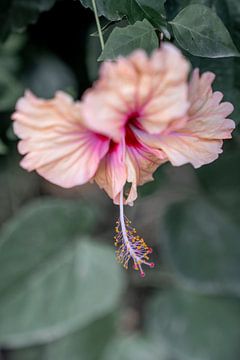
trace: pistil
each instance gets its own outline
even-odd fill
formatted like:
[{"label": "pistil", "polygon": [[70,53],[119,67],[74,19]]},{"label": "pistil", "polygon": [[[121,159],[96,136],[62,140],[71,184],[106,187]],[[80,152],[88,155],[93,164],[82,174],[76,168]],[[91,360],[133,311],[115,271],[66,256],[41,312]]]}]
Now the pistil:
[{"label": "pistil", "polygon": [[152,253],[152,249],[145,243],[144,239],[137,234],[136,229],[132,227],[131,222],[124,214],[124,207],[123,202],[124,194],[123,196],[123,189],[120,194],[120,202],[119,207],[120,213],[118,221],[117,219],[115,230],[116,234],[114,237],[116,249],[116,257],[119,262],[124,266],[124,268],[128,269],[129,261],[132,260],[134,270],[140,271],[140,276],[144,278],[145,274],[142,268],[142,265],[146,265],[152,268],[154,267],[154,263],[148,261],[150,256],[148,255]]}]

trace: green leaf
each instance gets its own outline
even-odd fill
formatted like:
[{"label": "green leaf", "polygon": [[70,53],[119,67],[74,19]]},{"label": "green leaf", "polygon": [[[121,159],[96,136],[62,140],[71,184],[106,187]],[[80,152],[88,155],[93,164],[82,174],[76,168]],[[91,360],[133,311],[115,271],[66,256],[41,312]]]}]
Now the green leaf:
[{"label": "green leaf", "polygon": [[[110,0],[96,0],[96,5],[99,16],[103,16],[110,20],[119,20],[124,17],[127,17],[130,23],[132,24],[139,20],[147,19],[150,22],[155,26],[159,27],[162,25],[166,24],[164,3],[167,1],[165,0]],[[80,0],[83,6],[93,9],[92,0]]]},{"label": "green leaf", "polygon": [[[103,16],[110,20],[120,20],[122,17],[122,7],[121,2],[120,2],[116,0],[95,0],[98,13],[99,16]],[[89,8],[93,10],[92,1],[93,0],[80,0],[83,6],[87,8]],[[124,3],[125,0],[123,0]]]},{"label": "green leaf", "polygon": [[239,342],[240,332],[239,322],[240,312],[240,301],[232,298],[216,297],[205,297],[173,290],[163,293],[159,293],[152,301],[146,310],[148,315],[148,333],[151,338],[156,341],[163,342],[169,349],[169,359],[188,360],[235,360],[239,358],[240,346]]},{"label": "green leaf", "polygon": [[167,1],[165,0],[135,0],[136,2],[142,9],[146,15],[146,17],[153,17],[158,13],[159,15],[164,14],[165,10],[164,3]]},{"label": "green leaf", "polygon": [[[136,5],[135,4],[135,11],[130,12],[130,9],[126,10],[126,15],[129,19],[131,22],[135,22],[137,20],[141,20],[146,19],[150,22],[151,22],[153,26],[160,27],[166,24],[164,2],[165,4],[166,0],[134,0]],[[133,9],[134,8],[132,5],[131,9]]]},{"label": "green leaf", "polygon": [[[95,60],[100,56],[101,52],[102,52],[98,35],[98,32],[94,30],[96,30],[96,24],[89,28],[86,47],[86,64],[88,72],[88,76],[91,81],[95,81],[97,79],[100,63]],[[128,23],[126,19],[124,20],[119,21],[116,23],[107,23],[105,27],[102,28],[103,33],[106,38],[108,37],[116,26],[120,27],[124,27],[128,25]]]},{"label": "green leaf", "polygon": [[225,151],[223,155],[215,163],[208,165],[196,170],[196,172],[201,183],[208,192],[214,196],[221,192],[232,190],[237,194],[240,194],[240,170],[236,165],[240,163],[240,154],[238,150],[232,151],[230,149]]},{"label": "green leaf", "polygon": [[15,104],[18,97],[22,94],[23,90],[23,86],[19,80],[19,76],[17,74],[21,64],[21,61],[18,53],[22,48],[25,42],[25,36],[13,34],[8,39],[4,44],[0,44],[0,111],[5,111],[12,110]]},{"label": "green leaf", "polygon": [[213,206],[200,198],[194,198],[194,199],[177,203],[171,206],[167,212],[165,218],[166,242],[166,254],[173,271],[180,285],[186,287],[193,288],[194,290],[206,293],[230,293],[240,296],[240,269],[239,265],[240,253],[240,245],[239,238],[240,228],[229,215]]},{"label": "green leaf", "polygon": [[217,15],[208,7],[201,5],[190,5],[182,10],[170,23],[172,26],[174,35],[180,46],[192,54],[198,56],[214,58],[221,57],[240,56],[239,52],[235,46],[228,31],[223,23]]},{"label": "green leaf", "polygon": [[115,28],[109,37],[106,43],[103,51],[99,58],[100,61],[108,59],[114,59],[120,55],[125,56],[132,52],[133,50],[141,48],[145,50],[146,52],[151,53],[154,49],[158,47],[158,39],[154,29],[150,23],[146,20],[141,21],[137,21],[134,25],[130,25],[124,28]]},{"label": "green leaf", "polygon": [[240,163],[240,154],[238,149],[233,151],[230,149],[226,149],[224,153],[220,158],[220,159],[213,164],[201,168],[196,171],[199,181],[201,185],[204,189],[209,198],[220,206],[223,210],[228,212],[229,216],[239,224],[240,219],[240,215],[238,210],[240,205],[240,168],[236,165]]},{"label": "green leaf", "polygon": [[5,155],[6,154],[8,150],[7,151],[7,146],[5,145],[1,139],[0,140],[0,155]]},{"label": "green leaf", "polygon": [[[22,94],[23,90],[23,86],[22,85],[11,73],[7,72],[2,68],[2,70],[0,70],[0,111],[8,111],[9,109],[13,109],[15,103],[18,98]],[[1,60],[0,63],[1,65]]]},{"label": "green leaf", "polygon": [[31,198],[39,194],[39,179],[35,173],[28,173],[19,166],[20,156],[14,151],[12,151],[10,147],[7,156],[2,156],[0,159],[0,205],[0,225],[16,212],[19,208],[21,206]]},{"label": "green leaf", "polygon": [[56,0],[30,0],[32,1],[26,0],[15,0],[7,1],[9,0],[4,0],[0,2],[0,39],[4,41],[10,32],[16,31],[23,30],[28,24],[36,22],[38,17],[41,12],[49,10],[54,4]]},{"label": "green leaf", "polygon": [[158,359],[163,360],[168,360],[167,354],[165,353],[164,348],[161,344],[152,341],[152,339],[138,335],[131,335],[133,336],[118,337],[111,342],[107,348],[101,360],[131,360],[135,359],[142,360],[154,360]]},{"label": "green leaf", "polygon": [[47,200],[36,202],[25,209],[2,229],[0,236],[0,261],[1,265],[0,282],[0,343],[5,346],[10,347],[29,345],[53,340],[86,326],[93,321],[111,312],[118,303],[122,285],[120,268],[115,260],[113,250],[107,246],[91,242],[84,234],[89,233],[93,228],[93,224],[97,215],[90,207],[79,202],[58,200]]},{"label": "green leaf", "polygon": [[115,316],[111,314],[92,323],[85,328],[73,333],[58,340],[44,345],[10,351],[7,358],[9,360],[53,360],[51,359],[64,360],[68,359],[75,360],[83,359],[86,360],[99,360],[107,344],[113,336],[115,329]]}]

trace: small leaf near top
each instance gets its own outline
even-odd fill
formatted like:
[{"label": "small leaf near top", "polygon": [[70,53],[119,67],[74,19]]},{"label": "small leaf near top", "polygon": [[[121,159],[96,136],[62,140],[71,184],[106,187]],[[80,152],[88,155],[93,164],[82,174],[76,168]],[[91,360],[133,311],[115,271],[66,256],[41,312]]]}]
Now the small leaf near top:
[{"label": "small leaf near top", "polygon": [[98,60],[102,61],[109,59],[114,59],[120,55],[125,56],[132,52],[133,50],[141,48],[142,49],[149,53],[158,47],[158,40],[157,36],[153,27],[146,19],[142,21],[137,21],[134,25],[130,25],[124,28],[115,28],[109,37],[106,43],[105,47]]},{"label": "small leaf near top", "polygon": [[214,58],[236,56],[240,56],[238,49],[236,48],[226,27],[217,15],[209,8],[203,5],[196,5],[198,4],[188,6],[181,11],[170,23],[172,26],[174,35],[180,46],[192,54],[197,56]]}]

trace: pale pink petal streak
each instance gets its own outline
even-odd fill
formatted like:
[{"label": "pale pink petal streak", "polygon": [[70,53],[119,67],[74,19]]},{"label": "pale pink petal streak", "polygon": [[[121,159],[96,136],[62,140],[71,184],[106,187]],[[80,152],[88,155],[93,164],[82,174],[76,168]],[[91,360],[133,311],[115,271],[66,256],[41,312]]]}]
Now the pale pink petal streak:
[{"label": "pale pink petal streak", "polygon": [[94,176],[101,158],[108,152],[109,140],[103,136],[94,133],[86,129],[82,124],[81,108],[80,103],[74,103],[71,97],[63,93],[57,93],[54,99],[50,100],[39,99],[32,94],[27,92],[25,96],[18,101],[15,112],[12,117],[14,121],[14,130],[21,140],[18,145],[20,153],[25,155],[21,162],[21,166],[29,171],[35,170],[49,181],[66,188],[82,184],[90,180]]},{"label": "pale pink petal streak", "polygon": [[209,163],[217,159],[219,154],[222,152],[223,139],[227,139],[231,138],[231,133],[235,127],[234,121],[226,118],[233,110],[232,104],[228,102],[221,102],[223,96],[222,93],[212,91],[211,85],[215,77],[212,73],[205,73],[200,78],[198,69],[193,72],[189,87],[189,93],[190,107],[188,113],[188,119],[185,125],[181,128],[174,130],[164,132],[158,136],[146,137],[146,143],[155,148],[159,148],[163,150],[173,165],[178,166],[186,163],[190,163],[196,168]]},{"label": "pale pink petal streak", "polygon": [[99,185],[99,187],[106,191],[110,198],[112,198],[115,204],[119,204],[119,196],[126,182],[127,178],[126,166],[125,159],[125,152],[123,144],[111,143],[109,151],[105,157],[102,160],[94,178],[95,182]]},{"label": "pale pink petal streak", "polygon": [[159,166],[167,161],[165,154],[160,150],[152,148],[146,145],[141,137],[142,132],[137,130],[137,129],[133,127],[127,132],[131,132],[131,141],[128,142],[126,148],[126,154],[127,176],[127,182],[131,183],[130,190],[126,202],[130,204],[137,198],[137,186],[142,185],[148,182],[153,180],[153,174]]}]

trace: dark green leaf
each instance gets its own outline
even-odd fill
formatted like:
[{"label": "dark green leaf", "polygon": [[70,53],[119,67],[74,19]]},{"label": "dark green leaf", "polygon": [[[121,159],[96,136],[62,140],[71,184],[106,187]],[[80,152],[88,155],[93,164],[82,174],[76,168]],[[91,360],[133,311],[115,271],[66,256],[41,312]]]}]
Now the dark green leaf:
[{"label": "dark green leaf", "polygon": [[137,21],[134,25],[130,25],[124,28],[115,28],[109,37],[105,45],[105,48],[100,56],[99,60],[113,59],[121,55],[125,56],[132,52],[133,50],[141,48],[149,53],[158,47],[158,39],[154,29],[150,23],[146,20],[141,21]]},{"label": "dark green leaf", "polygon": [[182,292],[176,290],[158,294],[149,305],[147,309],[148,323],[148,332],[152,339],[160,343],[163,342],[169,349],[169,359],[187,360],[237,360],[240,352],[240,346],[239,342],[240,334],[239,320],[240,314],[240,301],[235,299],[229,298],[205,297]]},{"label": "dark green leaf", "polygon": [[0,155],[3,155],[7,153],[7,146],[5,145],[1,139],[0,140]]},{"label": "dark green leaf", "polygon": [[36,21],[40,13],[44,11],[48,10],[52,7],[56,0],[10,0],[12,1],[6,0],[1,0],[0,5],[0,39],[4,40],[8,36],[10,32],[24,29],[27,25]]},{"label": "dark green leaf", "polygon": [[185,201],[172,205],[168,211],[165,218],[166,240],[166,252],[174,273],[180,284],[206,293],[224,293],[228,292],[232,294],[240,295],[240,269],[239,265],[240,253],[240,244],[239,239],[240,227],[223,211],[219,210],[200,198],[194,198],[193,200]]},{"label": "dark green leaf", "polygon": [[[158,27],[166,23],[165,18],[165,13],[164,4],[166,0],[109,0],[96,0],[96,5],[99,16],[103,15],[110,20],[118,20],[126,16],[131,24],[135,23],[138,20],[148,19],[153,25]],[[92,0],[80,0],[83,5],[92,9],[93,11]]]},{"label": "dark green leaf", "polygon": [[[138,11],[136,11],[136,14],[131,14],[132,21],[147,19],[150,22],[155,26],[158,27],[165,24],[166,23],[165,18],[165,11],[164,4],[166,0],[135,0],[135,2],[138,7]],[[126,15],[129,17],[128,13],[130,12],[126,11]]]},{"label": "dark green leaf", "polygon": [[142,360],[169,360],[164,350],[164,345],[154,342],[150,338],[145,338],[139,335],[134,335],[136,336],[119,337],[110,343],[104,355],[100,360],[131,360],[135,359]]},{"label": "dark green leaf", "polygon": [[85,233],[91,230],[97,215],[89,206],[74,201],[52,200],[46,200],[37,202],[23,211],[3,228],[0,237],[0,261],[1,265],[0,282],[0,344],[10,347],[29,345],[49,341],[65,335],[73,331],[84,327],[98,318],[110,313],[117,304],[122,285],[120,267],[116,264],[113,251],[106,246],[92,242],[84,237]]},{"label": "dark green leaf", "polygon": [[25,42],[25,37],[16,34],[9,37],[7,41],[3,44],[0,44],[0,111],[5,111],[12,110],[15,104],[18,97],[22,94],[23,90],[23,86],[20,82],[17,73],[21,65],[20,57],[18,53],[22,48]]},{"label": "dark green leaf", "polygon": [[114,333],[116,317],[111,314],[94,322],[85,328],[80,330],[60,339],[41,346],[37,346],[29,348],[25,348],[8,352],[7,360],[54,360],[52,359],[63,360],[69,359],[72,360],[77,360],[81,359],[88,360],[99,360],[107,344],[110,340]]},{"label": "dark green leaf", "polygon": [[240,157],[239,150],[232,151],[228,148],[218,161],[211,165],[205,166],[197,170],[196,173],[200,182],[208,196],[223,209],[228,212],[229,216],[239,224],[240,219],[240,215],[238,210],[240,205],[240,170],[237,165],[240,161]]},{"label": "dark green leaf", "polygon": [[[125,4],[121,5],[121,2],[116,0],[95,0],[98,13],[99,16],[103,16],[110,20],[120,20],[122,17],[122,9],[124,5]],[[92,1],[93,0],[80,0],[83,6],[84,6],[93,10]],[[125,0],[122,1],[125,2]]]},{"label": "dark green leaf", "polygon": [[14,215],[21,205],[30,199],[30,198],[39,194],[39,184],[37,175],[34,173],[28,173],[19,166],[20,158],[15,152],[9,149],[9,153],[5,156],[0,158],[0,205],[1,203],[0,212],[0,225],[10,217]]},{"label": "dark green leaf", "polygon": [[[16,101],[23,91],[23,87],[21,83],[10,73],[9,72],[5,72],[3,68],[2,67],[2,72],[0,69],[0,111],[6,111],[13,108]],[[1,60],[0,63],[1,65]]]},{"label": "dark green leaf", "polygon": [[190,5],[182,10],[170,23],[172,26],[174,35],[180,46],[192,54],[198,56],[214,58],[221,57],[238,56],[240,55],[232,40],[228,31],[218,16],[208,7],[201,5]]},{"label": "dark green leaf", "polygon": [[[88,72],[89,79],[92,81],[96,80],[98,76],[98,72],[100,64],[100,63],[96,61],[101,53],[101,48],[98,33],[96,30],[96,25],[90,27],[89,32],[90,36],[88,36],[88,39],[86,47],[86,64]],[[111,33],[116,26],[119,27],[124,27],[128,25],[128,24],[127,20],[121,20],[114,24],[112,23],[108,23],[103,32],[105,37],[107,38]]]}]

